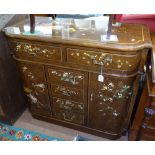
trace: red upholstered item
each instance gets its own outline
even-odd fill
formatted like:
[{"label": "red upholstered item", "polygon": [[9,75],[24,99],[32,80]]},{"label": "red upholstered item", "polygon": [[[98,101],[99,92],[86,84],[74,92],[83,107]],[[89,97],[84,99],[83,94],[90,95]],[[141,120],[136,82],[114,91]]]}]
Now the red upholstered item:
[{"label": "red upholstered item", "polygon": [[129,23],[136,23],[145,24],[149,27],[151,31],[155,31],[155,14],[116,14],[115,16],[116,22]]}]

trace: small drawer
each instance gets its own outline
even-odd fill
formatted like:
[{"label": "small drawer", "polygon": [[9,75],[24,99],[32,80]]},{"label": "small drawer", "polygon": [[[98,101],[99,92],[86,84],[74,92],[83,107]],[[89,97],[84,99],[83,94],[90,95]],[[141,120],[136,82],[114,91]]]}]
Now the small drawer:
[{"label": "small drawer", "polygon": [[66,111],[55,109],[53,109],[53,116],[54,118],[69,122],[77,124],[84,125],[85,123],[85,116],[82,114],[75,113],[71,111]]},{"label": "small drawer", "polygon": [[107,52],[103,50],[101,51],[93,51],[84,49],[68,48],[67,49],[67,62],[70,63],[74,64],[85,65],[94,67],[98,67],[104,65],[102,66],[106,69],[109,69],[125,71],[130,71],[137,70],[141,59],[141,55],[139,54],[133,55],[129,55],[113,54],[105,53]]},{"label": "small drawer", "polygon": [[69,87],[58,85],[51,85],[52,92],[52,96],[54,96],[65,99],[70,100],[77,102],[82,102],[84,99],[84,91],[80,89],[74,89]]},{"label": "small drawer", "polygon": [[14,52],[17,58],[27,59],[29,59],[25,57],[33,58],[37,58],[46,60],[61,61],[62,61],[62,49],[61,47],[51,46],[30,43],[18,42],[11,42],[9,43],[11,48]]},{"label": "small drawer", "polygon": [[17,67],[18,67],[23,80],[25,84],[29,85],[30,84],[35,86],[33,87],[44,88],[45,86],[46,80],[45,75],[44,66],[42,65],[30,63],[22,62],[17,62]]},{"label": "small drawer", "polygon": [[81,71],[75,71],[74,69],[74,71],[67,69],[61,68],[59,69],[55,68],[51,68],[51,66],[48,70],[48,76],[50,80],[50,83],[53,84],[53,83],[56,84],[54,83],[65,85],[76,88],[84,88],[85,83],[84,83],[86,79],[84,78],[87,78],[86,73]]},{"label": "small drawer", "polygon": [[66,110],[73,111],[77,112],[84,113],[85,109],[85,104],[83,103],[74,102],[69,100],[66,100],[58,98],[53,97],[53,106],[54,108],[58,108]]}]

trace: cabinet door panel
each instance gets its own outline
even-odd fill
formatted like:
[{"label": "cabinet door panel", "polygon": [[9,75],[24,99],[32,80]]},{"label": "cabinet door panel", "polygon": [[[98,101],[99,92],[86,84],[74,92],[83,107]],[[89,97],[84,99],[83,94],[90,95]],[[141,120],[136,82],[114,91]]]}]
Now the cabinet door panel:
[{"label": "cabinet door panel", "polygon": [[130,100],[132,93],[132,86],[135,78],[134,77],[130,77],[126,78],[127,77],[116,77],[108,75],[104,75],[104,82],[99,82],[98,79],[98,75],[92,73],[90,76],[90,83],[89,98],[90,114],[89,125],[93,128],[111,132],[114,133],[118,133],[122,131],[124,122],[128,112]]},{"label": "cabinet door panel", "polygon": [[23,80],[24,92],[25,90],[26,95],[31,106],[30,105],[32,111],[33,110],[35,109],[36,112],[38,111],[36,109],[41,110],[46,114],[52,113],[51,112],[51,108],[49,99],[48,94],[48,89],[46,84],[47,82],[45,76],[44,66],[36,64],[25,62],[18,62],[18,66]]}]

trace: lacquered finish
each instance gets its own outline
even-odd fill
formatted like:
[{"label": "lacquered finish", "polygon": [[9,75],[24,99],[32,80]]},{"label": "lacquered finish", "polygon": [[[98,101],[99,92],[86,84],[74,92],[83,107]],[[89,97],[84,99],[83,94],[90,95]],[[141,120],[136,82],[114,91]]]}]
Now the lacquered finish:
[{"label": "lacquered finish", "polygon": [[[132,25],[128,24],[119,26],[115,25],[112,29],[112,39],[110,36],[110,40],[104,40],[104,34],[106,37],[106,22],[100,22],[100,28],[97,21],[82,20],[60,19],[51,22],[50,18],[38,18],[35,34],[30,34],[25,26],[28,24],[22,23],[14,27],[6,28],[5,31],[12,53],[13,57],[16,61],[23,77],[23,81],[24,89],[29,99],[31,113],[36,117],[44,118],[58,124],[89,132],[95,134],[108,137],[113,139],[119,137],[128,127],[138,89],[140,74],[143,74],[144,67],[148,50],[151,46],[151,42],[149,37],[149,33],[146,27],[141,25]],[[103,24],[103,30],[101,24]]]},{"label": "lacquered finish", "polygon": [[25,92],[31,105],[31,109],[33,112],[33,109],[41,109],[45,115],[50,115],[51,113],[51,108],[48,93],[47,87],[47,83],[44,72],[44,67],[41,65],[30,63],[25,62],[21,62],[17,64],[20,69],[20,73],[22,76],[23,84],[24,88],[24,92]]},{"label": "lacquered finish", "polygon": [[112,27],[112,34],[111,39],[107,40],[103,38],[105,38],[107,34],[108,24],[108,17],[103,17],[103,19],[101,20],[90,20],[68,19],[61,19],[57,18],[56,20],[50,20],[52,19],[47,17],[45,18],[37,17],[36,20],[36,32],[33,34],[30,33],[29,21],[25,21],[20,24],[13,27],[9,27],[5,29],[5,32],[7,36],[15,38],[21,38],[31,40],[35,40],[39,41],[56,43],[69,44],[92,47],[111,49],[116,49],[128,51],[133,51],[145,48],[151,47],[150,35],[149,34],[148,30],[145,26],[141,25],[133,24],[120,24],[117,25]]}]

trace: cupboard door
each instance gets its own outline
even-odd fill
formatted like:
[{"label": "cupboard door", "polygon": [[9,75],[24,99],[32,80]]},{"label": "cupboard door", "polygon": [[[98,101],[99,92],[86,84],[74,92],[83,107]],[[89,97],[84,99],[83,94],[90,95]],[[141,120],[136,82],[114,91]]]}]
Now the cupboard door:
[{"label": "cupboard door", "polygon": [[130,105],[129,105],[132,93],[132,86],[135,78],[133,77],[116,77],[108,75],[104,75],[104,81],[99,83],[98,79],[98,75],[96,74],[91,73],[90,75],[90,79],[89,84],[90,82],[89,99],[89,126],[97,129],[116,134],[122,131],[125,119],[127,117],[128,111]]},{"label": "cupboard door", "polygon": [[19,62],[17,63],[20,71],[21,77],[22,75],[24,90],[25,92],[27,97],[30,104],[31,111],[37,113],[41,113],[44,115],[49,115],[51,112],[51,108],[48,93],[47,82],[45,76],[44,66],[37,64],[35,64],[27,62]]}]

